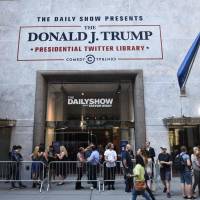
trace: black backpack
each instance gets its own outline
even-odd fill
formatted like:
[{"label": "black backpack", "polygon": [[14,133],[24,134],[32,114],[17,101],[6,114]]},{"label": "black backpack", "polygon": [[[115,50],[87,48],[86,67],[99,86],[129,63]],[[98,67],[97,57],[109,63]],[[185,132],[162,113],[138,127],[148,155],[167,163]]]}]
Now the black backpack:
[{"label": "black backpack", "polygon": [[184,161],[183,157],[179,154],[178,154],[175,159],[173,163],[174,168],[178,171],[184,171],[187,165],[186,161]]}]

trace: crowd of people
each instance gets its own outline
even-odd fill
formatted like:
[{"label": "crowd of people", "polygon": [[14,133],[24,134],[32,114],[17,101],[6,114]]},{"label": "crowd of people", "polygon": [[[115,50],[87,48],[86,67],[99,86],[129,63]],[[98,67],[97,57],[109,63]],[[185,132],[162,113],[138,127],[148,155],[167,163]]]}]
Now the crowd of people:
[{"label": "crowd of people", "polygon": [[[200,196],[200,147],[193,147],[193,155],[189,155],[185,146],[182,146],[179,153],[172,159],[171,154],[167,152],[167,147],[160,147],[161,151],[157,157],[157,162],[154,148],[150,147],[150,142],[146,142],[145,146],[138,149],[134,155],[131,145],[127,144],[121,153],[119,158],[112,143],[108,143],[105,148],[104,151],[99,149],[93,144],[90,144],[87,148],[81,147],[79,148],[77,153],[76,160],[77,180],[75,184],[75,190],[85,189],[82,185],[82,180],[85,164],[87,167],[88,184],[92,184],[93,188],[97,188],[97,168],[104,163],[104,183],[107,187],[107,190],[115,190],[115,179],[117,163],[116,161],[120,159],[123,169],[125,184],[125,192],[132,192],[132,200],[136,199],[138,195],[141,195],[148,200],[155,199],[154,195],[152,191],[152,186],[154,182],[155,162],[159,163],[160,179],[163,185],[163,191],[166,195],[167,199],[171,197],[171,189],[172,165],[179,172],[183,199],[193,199],[197,197],[196,190],[197,185]],[[57,176],[59,180],[58,185],[63,185],[66,177],[67,166],[64,161],[68,161],[69,154],[65,146],[61,146],[56,150],[52,145],[46,151],[44,145],[40,145],[35,147],[33,152],[30,156],[33,161],[39,161],[37,162],[33,162],[31,168],[31,174],[33,181],[33,188],[37,187],[39,175],[41,177],[41,170],[45,175],[45,169],[48,170],[48,165],[53,161],[59,162],[53,166],[53,171],[52,175]],[[17,188],[16,183],[18,183],[18,187],[25,188],[26,186],[21,183],[19,175],[20,169],[19,165],[17,163],[11,170],[10,178],[15,177],[15,181],[11,181],[11,188]],[[22,148],[21,146],[13,146],[13,150],[9,153],[11,161],[21,162],[23,158],[20,152]],[[41,161],[46,167],[42,171],[41,167]]]}]

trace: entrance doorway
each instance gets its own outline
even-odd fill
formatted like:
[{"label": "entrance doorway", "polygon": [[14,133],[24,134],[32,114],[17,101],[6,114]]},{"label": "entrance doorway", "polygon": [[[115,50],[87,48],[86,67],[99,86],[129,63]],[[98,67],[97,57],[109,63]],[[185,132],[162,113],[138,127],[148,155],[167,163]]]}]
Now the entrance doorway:
[{"label": "entrance doorway", "polygon": [[180,147],[182,146],[186,146],[188,150],[188,153],[191,154],[193,153],[193,147],[198,146],[200,145],[200,126],[198,125],[192,126],[192,125],[190,126],[185,126],[173,128],[169,128],[169,138],[171,151],[175,154],[177,154],[178,151],[180,151]]},{"label": "entrance doorway", "polygon": [[[142,70],[98,70],[90,71],[92,70],[72,71],[37,71],[36,84],[35,114],[34,119],[34,125],[33,146],[45,143],[47,147],[51,142],[55,140],[57,133],[57,123],[67,123],[65,127],[60,127],[63,129],[68,128],[64,131],[71,131],[70,128],[75,129],[74,125],[82,131],[86,132],[90,131],[94,134],[93,128],[96,129],[100,129],[99,125],[103,125],[102,129],[113,128],[119,127],[121,140],[125,142],[130,138],[128,141],[133,145],[134,150],[138,148],[145,143],[146,139],[145,117],[144,106],[144,97],[143,74]],[[72,113],[69,115],[70,108],[67,106],[68,109],[64,109],[64,104],[55,102],[63,101],[65,95],[61,95],[57,97],[55,95],[60,93],[60,90],[64,93],[71,87],[69,86],[76,87],[77,90],[81,85],[83,86],[87,86],[86,89],[92,86],[96,86],[95,94],[99,94],[101,98],[98,100],[101,108],[93,106],[93,109],[92,113],[98,113],[98,116],[93,116],[89,111],[92,107],[88,108],[83,107],[83,109],[72,109],[74,105],[70,105]],[[109,86],[113,87],[113,92],[116,95],[120,93],[120,107],[115,107],[115,105],[114,97],[106,96],[106,90],[110,88]],[[49,84],[54,84],[58,86],[59,90],[49,99]],[[123,84],[128,82],[130,86],[130,96],[133,96],[129,99],[130,104],[126,103],[127,93],[123,88]],[[123,111],[128,105],[132,105],[133,109],[129,112]],[[82,96],[78,97],[75,93],[68,96],[73,99],[82,98]],[[105,110],[109,111],[105,116],[109,118],[104,118],[103,114]],[[96,99],[94,94],[88,97]],[[134,118],[127,117],[129,113]],[[65,88],[65,84],[68,84],[68,88]],[[112,107],[108,106],[113,103]],[[79,115],[79,119],[75,117]],[[96,124],[94,128],[92,124]],[[104,94],[102,97],[100,93]],[[102,122],[109,122],[107,124]],[[132,128],[134,124],[134,129]]]},{"label": "entrance doorway", "polygon": [[117,152],[120,152],[120,141],[123,140],[133,144],[134,138],[134,122],[133,91],[132,85],[130,81],[122,80],[118,82],[88,83],[83,83],[77,82],[72,84],[60,82],[48,84],[47,110],[45,143],[47,147],[54,143],[58,143],[61,145],[65,145],[71,154],[71,159],[76,159],[75,154],[80,146],[86,147],[91,143],[93,143],[100,148],[104,149],[108,142],[112,142],[114,145]]},{"label": "entrance doorway", "polygon": [[10,127],[0,127],[0,139],[1,137],[0,144],[1,148],[0,155],[0,161],[3,161],[11,159],[9,158],[10,144],[11,136],[12,128]]}]

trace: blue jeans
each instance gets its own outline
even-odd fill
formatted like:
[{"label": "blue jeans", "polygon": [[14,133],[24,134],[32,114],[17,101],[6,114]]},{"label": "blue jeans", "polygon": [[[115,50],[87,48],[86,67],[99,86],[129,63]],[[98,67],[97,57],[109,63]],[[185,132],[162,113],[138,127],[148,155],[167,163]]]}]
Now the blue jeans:
[{"label": "blue jeans", "polygon": [[138,195],[142,195],[146,200],[151,200],[151,199],[148,195],[145,190],[143,191],[135,191],[135,189],[133,189],[132,192],[132,200],[136,200]]}]

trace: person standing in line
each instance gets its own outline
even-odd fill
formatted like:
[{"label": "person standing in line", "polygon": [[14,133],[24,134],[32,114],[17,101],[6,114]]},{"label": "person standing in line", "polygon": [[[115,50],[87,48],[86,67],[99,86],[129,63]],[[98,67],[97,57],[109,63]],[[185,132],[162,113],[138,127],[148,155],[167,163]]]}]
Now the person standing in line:
[{"label": "person standing in line", "polygon": [[[6,178],[7,176],[7,180],[10,180],[12,177],[12,172],[13,174],[12,170],[13,166],[12,163],[9,163],[8,166],[6,166],[8,170],[7,173]],[[12,161],[12,152],[13,152],[15,147],[17,146],[15,145],[13,145],[11,151],[8,152],[8,157],[9,161]],[[6,181],[7,184],[9,181]]]},{"label": "person standing in line", "polygon": [[68,153],[65,147],[66,146],[60,146],[60,152],[61,153],[57,154],[58,161],[61,163],[58,163],[57,172],[58,177],[59,175],[60,183],[59,181],[58,185],[62,185],[64,184],[64,180],[66,176],[66,165],[65,161],[67,161]]},{"label": "person standing in line", "polygon": [[57,158],[55,150],[53,145],[50,145],[47,152],[48,160],[48,165],[49,177],[50,181],[53,177],[53,180],[55,180],[56,172],[56,163],[53,162],[55,162]]},{"label": "person standing in line", "polygon": [[11,155],[11,161],[15,161],[16,162],[12,164],[12,176],[11,178],[16,181],[11,181],[11,188],[9,189],[15,189],[17,188],[15,184],[15,182],[17,182],[19,186],[19,188],[26,188],[26,186],[22,184],[21,179],[20,181],[21,177],[21,167],[20,162],[23,161],[23,156],[22,158],[21,151],[22,147],[19,145],[17,146],[13,146],[13,149]]},{"label": "person standing in line", "polygon": [[[38,158],[40,162],[41,160],[40,165],[40,170],[39,172],[40,180],[43,180],[47,175],[48,158],[48,154],[46,150],[45,151],[45,146],[44,144],[40,144],[39,147]],[[41,186],[41,181],[40,184]]]},{"label": "person standing in line", "polygon": [[187,153],[187,148],[184,146],[182,146],[181,149],[181,153],[178,155],[176,156],[180,156],[180,157],[183,162],[183,166],[181,170],[180,169],[180,174],[181,186],[183,198],[188,199],[193,199],[194,197],[192,195],[192,177],[191,164],[190,157]]},{"label": "person standing in line", "polygon": [[[85,154],[84,154],[86,161],[88,160],[88,159],[90,156],[92,152],[92,146],[95,144],[91,143],[85,148]],[[88,184],[92,183],[89,181],[89,164],[88,161],[86,164],[87,173],[88,183]]]},{"label": "person standing in line", "polygon": [[199,195],[200,197],[200,151],[198,147],[194,147],[193,150],[193,154],[191,155],[191,159],[193,171],[194,179],[194,183],[192,188],[193,192],[194,195],[196,187],[198,184],[198,189]]},{"label": "person standing in line", "polygon": [[32,188],[36,188],[37,184],[38,178],[40,178],[40,163],[38,162],[39,160],[39,146],[35,146],[33,153],[31,154],[31,158],[33,162],[32,163],[31,170],[31,174],[33,181]]},{"label": "person standing in line", "polygon": [[107,147],[109,148],[105,151],[104,155],[106,163],[106,171],[108,183],[107,182],[108,188],[108,190],[113,189],[111,190],[115,190],[114,184],[115,176],[116,165],[117,155],[115,150],[114,149],[114,145],[112,143],[108,143]]},{"label": "person standing in line", "polygon": [[97,150],[95,145],[92,145],[91,148],[92,148],[92,152],[90,156],[89,156],[87,160],[89,165],[88,165],[89,167],[88,172],[89,176],[89,180],[90,180],[93,186],[93,188],[95,188],[96,190],[97,186],[97,167],[99,163],[99,152]]},{"label": "person standing in line", "polygon": [[76,184],[75,188],[76,190],[83,189],[85,188],[81,186],[81,179],[83,175],[83,168],[85,160],[84,154],[84,150],[85,151],[83,147],[80,147],[78,152],[77,155],[77,162],[78,160],[77,165],[77,171],[78,175]]},{"label": "person standing in line", "polygon": [[160,177],[162,182],[164,186],[163,192],[166,193],[167,193],[167,198],[171,198],[170,186],[171,178],[172,175],[171,174],[172,159],[170,154],[168,153],[167,152],[167,148],[163,147],[159,147],[161,148],[161,152],[158,156],[158,159],[160,167]]},{"label": "person standing in line", "polygon": [[154,156],[155,158],[155,152],[154,148],[150,146],[150,142],[148,141],[146,141],[146,149],[148,157],[150,157],[152,160],[152,174],[151,172],[152,175],[151,176],[153,177],[149,177],[153,180],[154,176],[154,167],[155,161]]},{"label": "person standing in line", "polygon": [[131,177],[131,176],[133,172],[133,165],[132,158],[134,158],[132,154],[131,144],[127,144],[125,150],[122,154],[122,163],[124,170],[125,187],[125,192],[131,192],[131,191],[133,187],[133,177]]}]

